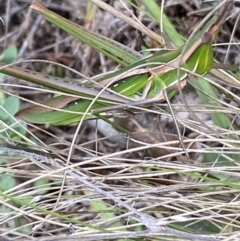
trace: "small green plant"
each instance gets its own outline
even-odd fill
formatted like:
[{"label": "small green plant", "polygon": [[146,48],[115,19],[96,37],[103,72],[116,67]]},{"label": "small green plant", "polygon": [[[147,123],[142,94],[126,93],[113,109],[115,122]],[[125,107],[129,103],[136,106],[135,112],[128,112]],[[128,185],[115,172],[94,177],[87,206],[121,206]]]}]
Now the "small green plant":
[{"label": "small green plant", "polygon": [[[9,64],[13,62],[16,59],[17,55],[17,49],[15,45],[10,45],[4,52],[2,56],[0,58],[1,62],[6,63],[4,64]],[[5,98],[4,92],[0,91],[0,104],[4,102]],[[2,73],[0,73],[0,82],[2,81],[4,76],[6,75]]]},{"label": "small green plant", "polygon": [[20,102],[18,98],[14,97],[10,96],[12,97],[8,97],[0,107],[0,130],[1,134],[0,143],[6,142],[6,139],[11,140],[21,140],[26,134],[26,123],[24,122],[19,122],[14,116],[19,110],[20,106]]}]

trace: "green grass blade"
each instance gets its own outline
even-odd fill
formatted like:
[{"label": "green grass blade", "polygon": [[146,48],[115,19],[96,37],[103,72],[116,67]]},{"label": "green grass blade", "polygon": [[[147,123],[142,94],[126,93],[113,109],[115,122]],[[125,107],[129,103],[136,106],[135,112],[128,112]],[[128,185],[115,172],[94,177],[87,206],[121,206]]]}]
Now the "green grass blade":
[{"label": "green grass blade", "polygon": [[[222,106],[222,104],[217,101],[218,97],[214,88],[214,87],[210,86],[212,85],[204,79],[191,77],[189,78],[192,85],[193,85],[197,92],[199,97],[204,105],[208,106],[212,106],[212,109],[221,108]],[[212,120],[214,124],[220,127],[227,129],[229,129],[231,125],[230,121],[226,114],[222,113],[213,113],[211,114],[210,115]]]},{"label": "green grass blade", "polygon": [[129,48],[128,47],[108,38],[94,33],[58,15],[44,7],[39,3],[35,2],[31,7],[36,11],[43,16],[49,21],[58,27],[62,29],[71,35],[90,46],[99,52],[100,52],[122,65],[125,66],[137,61],[141,58],[141,54]]},{"label": "green grass blade", "polygon": [[152,1],[146,0],[141,0],[141,2],[145,7],[149,13],[153,20],[154,19],[158,24],[161,19],[162,19],[163,30],[166,34],[169,39],[174,45],[178,47],[184,44],[183,38],[181,36],[176,30],[164,13],[163,15],[161,9],[159,6],[156,2],[155,0],[150,0]]}]

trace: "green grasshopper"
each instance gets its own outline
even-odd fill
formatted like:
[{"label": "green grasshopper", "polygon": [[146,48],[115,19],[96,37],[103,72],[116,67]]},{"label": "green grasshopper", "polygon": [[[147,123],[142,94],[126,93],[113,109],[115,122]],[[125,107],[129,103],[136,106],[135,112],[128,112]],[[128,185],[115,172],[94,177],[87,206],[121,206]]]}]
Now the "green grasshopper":
[{"label": "green grasshopper", "polygon": [[[179,88],[183,88],[186,83],[186,78],[188,74],[193,72],[199,75],[205,75],[213,68],[213,54],[212,43],[214,42],[228,11],[232,5],[232,1],[227,1],[218,12],[218,17],[213,17],[206,25],[203,30],[197,33],[189,42],[188,46],[183,46],[174,50],[161,50],[124,68],[104,76],[96,80],[96,86],[84,85],[72,81],[43,74],[11,66],[6,66],[0,62],[0,72],[9,75],[35,83],[61,92],[70,94],[75,96],[58,96],[46,102],[41,106],[34,106],[21,111],[16,115],[30,122],[39,123],[64,124],[75,123],[84,116],[86,119],[95,117],[92,111],[118,104],[126,104],[137,101],[140,99],[148,99],[147,102],[164,101],[167,93],[169,99],[173,97]],[[85,115],[84,114],[93,100],[98,95],[99,95],[91,107],[90,111]],[[46,106],[54,107],[59,110],[53,110]],[[103,86],[105,91],[100,91]]]}]

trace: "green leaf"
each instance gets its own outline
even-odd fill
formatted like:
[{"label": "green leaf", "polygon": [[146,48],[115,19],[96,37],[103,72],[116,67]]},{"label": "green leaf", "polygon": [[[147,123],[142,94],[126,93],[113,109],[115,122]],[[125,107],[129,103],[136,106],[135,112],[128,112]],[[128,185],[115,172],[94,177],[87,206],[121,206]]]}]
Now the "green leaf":
[{"label": "green leaf", "polygon": [[34,184],[34,186],[37,192],[37,195],[42,195],[47,193],[51,187],[51,185],[48,179],[44,178],[37,180]]},{"label": "green leaf", "polygon": [[171,227],[175,229],[176,229],[190,233],[195,233],[197,229],[198,230],[202,230],[201,233],[202,234],[210,234],[219,233],[220,231],[219,227],[220,223],[218,225],[206,220],[202,220],[204,221],[193,221],[179,222],[175,222],[169,225]]},{"label": "green leaf", "polygon": [[[2,135],[6,137],[10,137],[13,139],[21,139],[20,135],[21,136],[25,136],[27,127],[26,128],[26,123],[20,122],[19,124],[16,120],[14,116],[19,110],[20,106],[20,102],[18,98],[11,96],[10,97],[6,99],[6,100],[0,109],[0,120],[4,122],[7,125],[11,126],[11,129],[6,129],[6,126],[2,127],[6,130],[3,133],[2,131]],[[1,124],[0,126],[0,131],[1,129]]]},{"label": "green leaf", "polygon": [[58,15],[44,7],[36,2],[31,5],[33,9],[45,17],[49,21],[60,28],[93,48],[99,52],[100,52],[122,65],[125,66],[137,61],[142,55],[135,51],[134,51],[126,46],[119,43],[115,41],[100,35],[94,33]]},{"label": "green leaf", "polygon": [[[81,100],[78,102],[77,100],[70,103],[66,106],[60,109],[63,111],[58,111],[45,108],[41,108],[41,110],[40,111],[39,106],[33,106],[29,108],[23,110],[19,112],[17,116],[29,122],[38,123],[45,123],[45,124],[49,123],[57,125],[65,125],[78,122],[82,117],[88,106],[90,105],[91,101],[89,100]],[[57,96],[59,97],[55,97],[48,101],[44,103],[47,106],[49,102],[58,101],[65,97],[63,96]],[[95,103],[93,106],[93,110],[94,109],[105,107],[105,106],[99,103]],[[95,117],[94,116],[94,115],[90,114],[90,113],[86,115],[86,119]],[[64,112],[66,111],[76,112],[74,113]]]},{"label": "green leaf", "polygon": [[[196,90],[197,93],[203,104],[205,104],[209,109],[216,110],[217,107],[221,108],[222,106],[220,102],[219,104],[218,97],[214,88],[211,84],[204,79],[199,78],[197,79],[193,77],[189,77],[190,81]],[[212,121],[213,119],[214,124],[225,129],[229,129],[231,125],[230,121],[226,114],[222,112],[217,112],[219,113],[212,113],[210,114]]]},{"label": "green leaf", "polygon": [[[1,106],[3,102],[4,104],[5,98],[6,98],[4,93],[2,92],[0,92],[0,104]],[[0,76],[1,76],[2,73],[0,73]],[[0,78],[1,78],[2,77],[0,77]]]},{"label": "green leaf", "polygon": [[20,103],[19,99],[11,96],[12,97],[7,98],[0,109],[0,120],[5,121],[3,122],[8,122],[12,120],[14,115],[19,111]]},{"label": "green leaf", "polygon": [[140,0],[147,10],[152,18],[153,19],[158,23],[160,24],[160,19],[162,19],[163,25],[163,30],[166,34],[171,42],[176,46],[179,47],[183,45],[184,43],[183,39],[175,29],[171,22],[168,19],[165,15],[166,14],[162,14],[161,8],[159,6],[156,2],[155,0],[150,0],[152,1],[146,0]]},{"label": "green leaf", "polygon": [[1,191],[5,191],[10,189],[14,187],[15,185],[16,187],[16,182],[15,178],[9,175],[3,174],[1,174],[0,177],[0,189]]},{"label": "green leaf", "polygon": [[8,112],[10,114],[13,116],[19,111],[20,106],[20,102],[18,98],[11,96],[10,97],[6,99],[5,103],[3,104],[3,108],[5,108]]},{"label": "green leaf", "polygon": [[17,57],[17,49],[15,45],[10,45],[5,51],[2,57],[1,58],[1,62],[5,63],[6,64],[10,64],[15,61],[15,60]]},{"label": "green leaf", "polygon": [[[5,51],[0,59],[1,61],[2,62],[6,64],[10,64],[10,63],[14,62],[17,57],[17,49],[15,45],[10,45]],[[0,73],[0,81],[2,80],[5,74]]]}]

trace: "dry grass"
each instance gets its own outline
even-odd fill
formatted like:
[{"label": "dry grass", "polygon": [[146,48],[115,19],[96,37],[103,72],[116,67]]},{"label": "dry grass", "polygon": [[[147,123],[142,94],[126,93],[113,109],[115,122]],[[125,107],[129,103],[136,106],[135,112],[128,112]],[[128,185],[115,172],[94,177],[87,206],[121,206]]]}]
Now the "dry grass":
[{"label": "dry grass", "polygon": [[[144,109],[145,113],[135,117],[127,114],[127,118],[115,118],[115,121],[131,131],[130,137],[118,132],[101,121],[84,121],[78,133],[75,126],[60,126],[28,125],[27,139],[35,137],[42,152],[32,152],[27,149],[6,149],[3,155],[16,155],[6,158],[0,169],[2,173],[12,177],[16,183],[1,194],[0,203],[0,234],[4,236],[0,240],[95,240],[146,240],[240,240],[239,197],[240,182],[239,153],[239,105],[238,88],[231,87],[220,80],[206,77],[220,86],[219,98],[224,104],[221,110],[211,110],[227,113],[232,117],[233,129],[227,130],[214,125],[209,116],[209,110],[203,107],[197,96],[190,86],[183,91],[191,109],[198,118],[187,112],[179,96],[172,100],[172,107],[176,115],[183,138],[186,152],[179,143],[177,131],[167,104],[157,105],[150,109]],[[32,1],[22,0],[14,2],[7,1],[1,14],[6,23],[6,32],[0,35],[1,49],[12,43],[17,45],[19,52],[18,59],[43,59],[65,64],[90,77],[117,68],[115,63],[50,24],[35,13],[28,14],[28,6]],[[74,0],[56,1],[41,1],[52,10],[72,21],[136,49],[138,48],[137,34],[135,30],[109,13],[97,8],[94,16],[90,21],[86,20],[86,2]],[[189,1],[180,1],[179,5],[175,5],[176,1],[167,0],[165,4],[165,12],[175,25],[178,31],[187,37],[189,29],[193,28],[193,17],[186,16],[193,11],[194,4]],[[215,47],[216,57],[221,62],[227,57],[228,63],[234,63],[239,57],[239,45],[235,44],[228,53],[227,46]],[[9,87],[8,91],[37,102],[45,100],[50,95]],[[233,18],[225,24],[218,40],[219,43],[227,42],[237,20]],[[52,72],[54,66],[36,62],[27,64],[27,68],[48,73]],[[159,26],[140,13],[138,17],[146,27],[159,33]],[[129,16],[129,9],[124,8],[119,1],[107,1]],[[232,42],[239,43],[239,23]],[[155,42],[145,38],[150,48],[157,47]],[[7,83],[26,83],[7,77]],[[76,133],[77,137],[71,150],[70,146]],[[65,70],[66,77],[72,74]],[[234,93],[236,98],[231,98]]]}]

